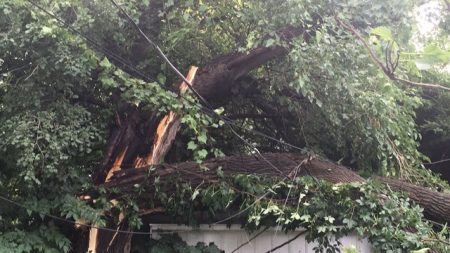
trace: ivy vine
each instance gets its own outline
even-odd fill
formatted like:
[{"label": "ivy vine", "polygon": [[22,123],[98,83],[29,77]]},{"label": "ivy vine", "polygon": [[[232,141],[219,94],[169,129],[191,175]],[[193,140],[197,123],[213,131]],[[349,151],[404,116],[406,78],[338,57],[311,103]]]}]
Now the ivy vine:
[{"label": "ivy vine", "polygon": [[[426,248],[439,249],[446,253],[450,249],[445,242],[449,240],[445,228],[439,233],[434,232],[432,224],[424,218],[422,209],[401,193],[391,191],[388,187],[374,180],[362,183],[334,184],[309,177],[302,177],[279,181],[277,179],[260,176],[239,174],[231,177],[224,177],[218,182],[204,182],[193,184],[178,176],[174,176],[168,180],[156,180],[150,185],[138,187],[137,192],[149,192],[149,187],[155,194],[151,206],[161,205],[176,222],[195,226],[202,222],[217,223],[217,214],[236,215],[235,219],[226,220],[229,223],[239,221],[246,230],[251,232],[269,227],[280,226],[282,231],[288,232],[300,227],[307,230],[306,238],[308,242],[318,242],[317,252],[340,252],[339,239],[355,231],[360,237],[368,239],[376,252],[409,252]],[[142,187],[148,188],[143,191]],[[139,201],[137,196],[135,201]]]}]

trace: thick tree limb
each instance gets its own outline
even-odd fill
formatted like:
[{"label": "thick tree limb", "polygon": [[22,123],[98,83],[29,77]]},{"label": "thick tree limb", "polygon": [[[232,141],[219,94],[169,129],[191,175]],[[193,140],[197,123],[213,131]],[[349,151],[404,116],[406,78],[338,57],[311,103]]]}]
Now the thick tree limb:
[{"label": "thick tree limb", "polygon": [[[280,46],[274,46],[272,47],[258,47],[247,53],[236,53],[220,57],[211,61],[200,69],[196,81],[196,89],[200,95],[207,99],[215,106],[219,106],[228,100],[232,96],[231,92],[234,86],[238,83],[237,80],[247,74],[252,70],[265,64],[272,60],[285,56],[288,52],[287,48]],[[307,28],[299,27],[289,27],[278,32],[280,37],[287,42],[298,36],[302,36],[308,42],[318,25],[314,25],[308,33]]]},{"label": "thick tree limb", "polygon": [[[216,170],[220,167],[226,176],[241,174],[253,174],[266,176],[280,178],[280,174],[276,171],[264,161],[252,156],[230,156],[228,157],[206,160],[201,167],[208,167],[208,171],[200,171],[200,166],[195,162],[187,162],[175,164],[165,164],[153,166],[156,170],[155,178],[157,175],[162,181],[173,175],[177,175],[188,181],[195,186],[202,184],[202,182],[219,182]],[[264,155],[268,161],[282,171],[284,176],[290,175],[300,163],[304,162],[301,170],[299,170],[298,176],[303,176],[307,175],[334,183],[340,183],[361,182],[366,181],[357,174],[348,168],[320,158],[308,157],[304,155],[288,153],[269,153]],[[387,178],[379,178],[377,179],[386,184],[395,191],[399,191],[407,193],[409,197],[423,208],[425,214],[432,220],[439,222],[450,222],[450,194],[437,192],[424,187],[418,186],[395,179]],[[134,185],[145,183],[148,178],[148,172],[145,170],[132,169],[117,172],[105,186],[119,188],[125,193],[132,193]]]},{"label": "thick tree limb", "polygon": [[446,193],[438,192],[423,187],[400,181],[400,180],[389,178],[377,178],[382,182],[388,185],[392,190],[397,191],[401,191],[407,193],[409,197],[415,201],[419,205],[424,209],[424,214],[434,221],[442,223],[450,222],[450,194]]}]

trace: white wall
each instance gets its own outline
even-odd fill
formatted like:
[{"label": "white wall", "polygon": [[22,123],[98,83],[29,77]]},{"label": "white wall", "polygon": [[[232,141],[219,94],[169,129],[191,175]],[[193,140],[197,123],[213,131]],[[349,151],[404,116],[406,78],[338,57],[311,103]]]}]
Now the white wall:
[{"label": "white wall", "polygon": [[[244,230],[242,230],[240,225],[233,225],[229,228],[225,225],[200,225],[200,227],[196,228],[171,224],[151,224],[152,237],[157,239],[161,233],[168,233],[175,232],[179,234],[182,239],[190,245],[194,245],[198,242],[205,242],[205,244],[213,242],[226,253],[232,253],[236,248],[250,239],[256,232],[251,235]],[[268,229],[249,243],[234,253],[264,253],[294,237],[303,230],[300,229],[287,234],[281,231],[276,231],[276,229]],[[305,233],[290,243],[276,251],[276,253],[314,253],[313,249],[317,244],[311,243],[307,243],[305,239]],[[346,237],[339,239],[343,246],[349,246],[353,245],[359,253],[370,253],[374,252],[367,240],[359,239],[357,235],[353,234]]]}]

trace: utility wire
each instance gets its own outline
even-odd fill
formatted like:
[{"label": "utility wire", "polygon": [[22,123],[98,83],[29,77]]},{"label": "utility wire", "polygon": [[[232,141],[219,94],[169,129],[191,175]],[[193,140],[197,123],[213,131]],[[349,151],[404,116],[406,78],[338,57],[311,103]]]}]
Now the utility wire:
[{"label": "utility wire", "polygon": [[[241,125],[237,124],[235,120],[228,118],[230,117],[223,116],[217,113],[212,109],[208,108],[210,116],[214,116],[217,117],[225,123],[230,124],[236,127],[250,132],[262,137],[276,142],[280,144],[300,151],[304,151],[306,149],[297,146],[293,144],[275,138],[260,131],[253,129],[247,129]],[[207,109],[205,108],[200,108],[203,109]],[[209,113],[208,112],[204,112],[207,113]]]},{"label": "utility wire", "polygon": [[204,98],[192,87],[192,83],[176,68],[160,48],[157,44],[152,41],[141,29],[138,25],[121,6],[117,4],[114,0],[110,0],[116,8],[117,8],[125,15],[127,19],[135,28],[146,41],[156,49],[158,53],[163,59],[178,76],[186,83],[189,88],[195,95],[200,101],[209,107],[211,107],[205,98]]},{"label": "utility wire", "polygon": [[124,230],[111,229],[102,227],[98,227],[98,226],[81,223],[67,219],[63,218],[40,211],[35,210],[22,204],[10,199],[0,195],[0,199],[6,202],[21,208],[28,210],[30,210],[44,216],[48,217],[52,219],[71,224],[83,227],[87,227],[111,232],[115,232],[124,234],[145,235],[150,235],[153,233],[149,232],[136,232]]}]

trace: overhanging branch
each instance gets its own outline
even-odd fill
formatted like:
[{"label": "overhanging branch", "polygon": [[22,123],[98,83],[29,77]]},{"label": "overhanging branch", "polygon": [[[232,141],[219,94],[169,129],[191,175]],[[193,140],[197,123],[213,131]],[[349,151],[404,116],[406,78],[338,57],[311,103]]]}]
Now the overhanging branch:
[{"label": "overhanging branch", "polygon": [[378,67],[380,67],[387,77],[394,81],[397,81],[407,85],[419,87],[424,88],[439,89],[447,91],[450,91],[450,87],[448,87],[438,84],[424,83],[416,82],[400,78],[396,76],[394,72],[395,68],[390,69],[388,64],[385,66],[382,62],[376,55],[370,47],[367,42],[357,30],[351,25],[344,22],[336,16],[335,17],[336,22],[353,35],[362,43],[364,47],[368,52],[371,58]]}]

